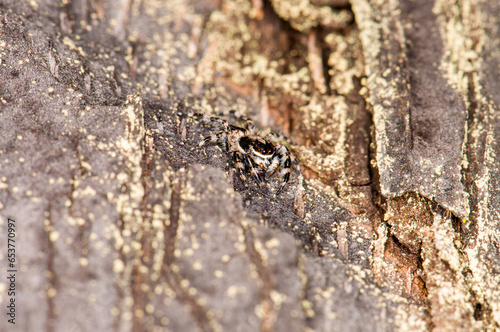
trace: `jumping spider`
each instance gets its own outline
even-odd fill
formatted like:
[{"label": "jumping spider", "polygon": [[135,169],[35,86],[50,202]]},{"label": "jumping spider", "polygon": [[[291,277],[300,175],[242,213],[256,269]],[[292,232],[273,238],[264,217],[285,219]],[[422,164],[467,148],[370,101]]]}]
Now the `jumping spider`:
[{"label": "jumping spider", "polygon": [[252,122],[249,118],[241,117],[246,123],[245,128],[229,124],[226,120],[200,113],[196,113],[195,116],[201,117],[204,122],[218,129],[216,133],[207,137],[198,144],[202,146],[206,143],[218,143],[224,148],[226,152],[232,155],[233,163],[238,172],[241,179],[246,183],[247,179],[245,174],[249,172],[258,183],[261,188],[265,183],[279,168],[282,179],[282,183],[276,193],[276,197],[280,194],[288,182],[290,177],[292,162],[300,173],[300,167],[296,160],[287,147],[277,142],[281,137],[274,133],[270,133],[264,138],[257,134]]}]

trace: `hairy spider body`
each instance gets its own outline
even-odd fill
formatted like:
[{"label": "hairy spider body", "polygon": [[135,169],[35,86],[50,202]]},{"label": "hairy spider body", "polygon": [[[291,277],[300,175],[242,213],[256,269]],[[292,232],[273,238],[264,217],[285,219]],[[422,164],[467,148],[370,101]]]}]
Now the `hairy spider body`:
[{"label": "hairy spider body", "polygon": [[226,120],[202,114],[195,114],[201,116],[206,123],[218,127],[219,131],[200,142],[199,146],[209,143],[217,143],[221,145],[225,148],[226,152],[232,155],[234,167],[238,170],[241,179],[246,183],[247,179],[245,174],[249,173],[258,183],[261,187],[279,168],[282,182],[276,194],[279,195],[289,181],[292,162],[300,173],[300,168],[296,160],[287,147],[279,143],[273,143],[270,139],[276,139],[278,135],[271,133],[264,138],[256,134],[250,119],[244,118],[246,122],[246,128],[230,125]]}]

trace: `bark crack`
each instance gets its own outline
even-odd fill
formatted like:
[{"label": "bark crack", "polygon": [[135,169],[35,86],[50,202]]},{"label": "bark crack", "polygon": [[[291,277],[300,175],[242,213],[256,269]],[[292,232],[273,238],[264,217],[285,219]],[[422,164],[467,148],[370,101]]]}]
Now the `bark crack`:
[{"label": "bark crack", "polygon": [[267,267],[265,262],[255,247],[254,238],[254,234],[250,228],[243,228],[244,238],[245,236],[246,251],[259,276],[260,281],[259,286],[260,304],[260,310],[262,314],[261,321],[261,331],[266,332],[270,332],[274,330],[274,326],[277,314],[271,295],[274,283],[271,273]]},{"label": "bark crack", "polygon": [[183,179],[178,179],[173,182],[170,201],[171,205],[169,213],[169,217],[170,223],[165,226],[164,244],[165,252],[162,269],[164,278],[169,286],[175,293],[179,301],[186,305],[196,324],[201,331],[215,331],[214,324],[207,316],[207,311],[186,289],[182,288],[180,284],[181,276],[176,273],[172,268],[175,263],[175,257],[174,253],[176,245],[175,246],[179,224],[180,209],[182,201],[181,195],[183,186]]}]

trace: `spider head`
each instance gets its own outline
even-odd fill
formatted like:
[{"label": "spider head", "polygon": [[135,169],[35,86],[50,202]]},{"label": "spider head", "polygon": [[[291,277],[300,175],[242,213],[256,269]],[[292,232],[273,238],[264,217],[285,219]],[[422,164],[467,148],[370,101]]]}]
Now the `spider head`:
[{"label": "spider head", "polygon": [[240,146],[243,150],[259,157],[265,159],[271,158],[275,152],[276,148],[271,142],[265,140],[258,136],[242,136],[239,141]]}]

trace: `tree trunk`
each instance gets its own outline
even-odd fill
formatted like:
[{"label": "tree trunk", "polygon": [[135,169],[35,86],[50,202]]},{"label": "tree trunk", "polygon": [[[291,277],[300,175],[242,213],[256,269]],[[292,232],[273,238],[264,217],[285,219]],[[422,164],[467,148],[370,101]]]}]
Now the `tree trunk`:
[{"label": "tree trunk", "polygon": [[[410,0],[280,0],[126,1],[76,0],[72,2],[2,0],[0,4],[0,244],[4,281],[0,284],[3,313],[1,331],[334,331],[423,331],[492,330],[500,328],[500,171],[499,167],[500,107],[500,5],[494,1]],[[282,141],[297,159],[301,169],[292,167],[291,178],[280,195],[275,195],[283,180],[274,175],[260,187],[249,173],[243,181],[224,146],[198,143],[215,132],[194,113],[204,113],[243,127],[241,117],[249,117],[264,138],[270,129],[288,138]]]}]

